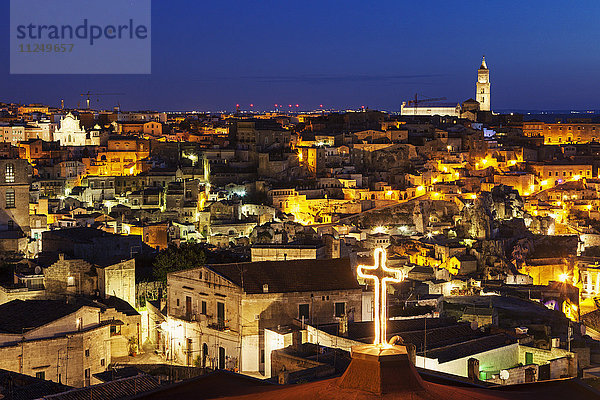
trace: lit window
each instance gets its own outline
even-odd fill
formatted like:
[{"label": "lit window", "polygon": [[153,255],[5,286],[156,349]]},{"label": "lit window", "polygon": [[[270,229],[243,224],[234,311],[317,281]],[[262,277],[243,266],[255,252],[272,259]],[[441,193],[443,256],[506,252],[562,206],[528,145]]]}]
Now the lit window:
[{"label": "lit window", "polygon": [[5,182],[8,183],[14,183],[15,181],[15,175],[14,164],[10,163],[5,165]]},{"label": "lit window", "polygon": [[6,205],[5,209],[6,208],[14,208],[15,206],[15,191],[12,189],[7,189],[5,193]]}]

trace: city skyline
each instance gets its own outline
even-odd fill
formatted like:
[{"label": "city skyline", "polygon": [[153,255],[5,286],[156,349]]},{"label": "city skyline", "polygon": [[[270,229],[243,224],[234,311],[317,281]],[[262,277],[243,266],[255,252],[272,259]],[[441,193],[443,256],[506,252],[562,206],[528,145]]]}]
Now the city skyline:
[{"label": "city skyline", "polygon": [[384,399],[600,399],[600,104],[598,100],[600,56],[592,48],[600,3],[467,1],[291,2],[197,2],[137,0],[8,0],[0,8],[9,23],[0,25],[0,53],[7,61],[0,66],[0,399],[224,399]]},{"label": "city skyline", "polygon": [[[455,6],[434,1],[435,13],[416,3],[382,3],[343,8],[332,4],[305,3],[285,6],[269,3],[248,5],[243,3],[179,5],[152,3],[152,75],[10,75],[7,64],[1,68],[3,101],[37,102],[58,106],[63,98],[67,108],[83,107],[86,101],[79,95],[88,91],[119,92],[125,95],[104,98],[94,104],[95,108],[111,108],[119,103],[123,109],[186,110],[210,111],[233,110],[238,103],[242,109],[273,110],[276,104],[298,104],[300,109],[356,109],[362,106],[394,112],[416,93],[429,97],[446,97],[449,102],[461,102],[474,96],[474,72],[484,54],[490,65],[494,87],[494,110],[589,110],[600,109],[595,93],[600,87],[600,78],[593,73],[600,65],[600,57],[589,51],[586,39],[597,34],[591,20],[598,5],[590,2],[589,7],[558,9],[558,2],[536,2],[521,6],[494,2],[483,5],[468,1]],[[7,59],[9,46],[3,41],[0,51]],[[0,10],[8,16],[8,4],[2,4]],[[0,31],[8,37],[8,27],[5,23]]]}]

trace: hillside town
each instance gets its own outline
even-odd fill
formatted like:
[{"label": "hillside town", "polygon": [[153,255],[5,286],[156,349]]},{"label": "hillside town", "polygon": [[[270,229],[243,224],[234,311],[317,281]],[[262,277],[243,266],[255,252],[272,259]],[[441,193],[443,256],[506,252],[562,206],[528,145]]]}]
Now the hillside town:
[{"label": "hillside town", "polygon": [[[73,108],[40,104],[0,103],[0,395],[7,399],[149,398],[190,398],[197,392],[208,398],[259,393],[262,398],[295,398],[327,388],[341,375],[339,398],[355,398],[360,365],[355,350],[378,341],[379,286],[362,276],[359,265],[380,265],[376,253],[403,278],[383,285],[383,344],[393,337],[406,348],[401,368],[435,398],[447,398],[445,390],[453,390],[467,398],[552,398],[577,393],[583,398],[599,398],[600,378],[600,118],[596,114],[540,115],[494,112],[488,60],[473,66],[473,98],[451,102],[416,97],[403,103],[399,114],[364,107],[351,110],[318,109],[304,112],[296,105],[279,104],[267,112],[240,105],[228,113],[95,110],[89,106]],[[385,390],[400,390],[386,380]]]}]

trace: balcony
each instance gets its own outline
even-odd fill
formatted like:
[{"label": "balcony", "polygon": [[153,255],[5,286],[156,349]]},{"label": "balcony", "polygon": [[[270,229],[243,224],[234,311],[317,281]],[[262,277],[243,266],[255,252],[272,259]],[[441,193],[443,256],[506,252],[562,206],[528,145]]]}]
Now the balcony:
[{"label": "balcony", "polygon": [[220,331],[224,331],[229,330],[228,321],[219,321],[211,323],[208,324],[208,328]]}]

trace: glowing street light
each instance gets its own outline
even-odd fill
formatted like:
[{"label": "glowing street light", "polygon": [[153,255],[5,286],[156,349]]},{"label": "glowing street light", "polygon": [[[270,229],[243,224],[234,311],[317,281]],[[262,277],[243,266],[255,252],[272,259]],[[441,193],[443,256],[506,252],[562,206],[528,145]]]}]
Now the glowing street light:
[{"label": "glowing street light", "polygon": [[568,279],[569,281],[569,275],[566,273],[561,273],[559,276],[559,281],[563,283],[567,282]]},{"label": "glowing street light", "polygon": [[386,251],[382,248],[377,248],[374,252],[375,265],[371,266],[359,265],[357,268],[357,275],[364,279],[373,280],[374,284],[374,311],[375,333],[374,345],[385,347],[391,346],[387,341],[386,335],[387,329],[387,286],[388,282],[398,283],[404,280],[405,277],[403,271],[396,269],[390,268],[386,266]]}]

